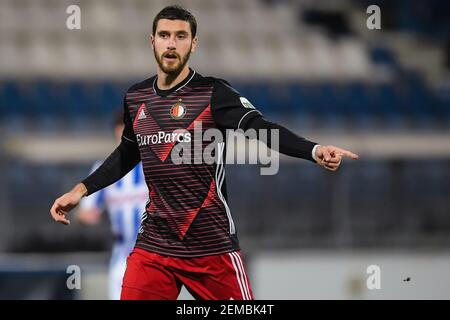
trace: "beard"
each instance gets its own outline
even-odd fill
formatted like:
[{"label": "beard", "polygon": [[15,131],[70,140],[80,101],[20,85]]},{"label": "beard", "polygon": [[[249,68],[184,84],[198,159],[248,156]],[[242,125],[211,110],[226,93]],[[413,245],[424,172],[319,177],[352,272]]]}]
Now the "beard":
[{"label": "beard", "polygon": [[[177,53],[172,51],[169,51],[162,54],[161,55],[156,52],[156,49],[152,50],[154,51],[154,55],[160,69],[165,73],[169,75],[175,76],[177,75],[182,71],[189,59],[192,46],[191,44],[191,46],[186,54],[182,57]],[[175,61],[171,63],[165,63],[163,59],[167,54],[169,54],[176,55],[176,61]]]}]

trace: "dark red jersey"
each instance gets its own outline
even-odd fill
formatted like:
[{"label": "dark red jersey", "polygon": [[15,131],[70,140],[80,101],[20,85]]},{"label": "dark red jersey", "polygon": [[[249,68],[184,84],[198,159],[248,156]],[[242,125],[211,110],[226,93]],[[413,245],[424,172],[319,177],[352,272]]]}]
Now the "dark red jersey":
[{"label": "dark red jersey", "polygon": [[[166,255],[182,257],[193,257],[224,253],[234,251],[239,248],[238,240],[232,214],[227,203],[224,163],[225,149],[225,141],[217,143],[213,153],[216,159],[214,163],[205,163],[202,158],[205,149],[213,141],[196,140],[197,148],[194,147],[194,135],[199,136],[209,129],[215,128],[221,130],[242,128],[246,121],[260,114],[250,103],[224,81],[214,78],[202,76],[191,69],[189,76],[175,87],[169,90],[158,90],[155,76],[131,87],[126,95],[125,104],[128,117],[123,137],[138,144],[146,182],[150,190],[150,204],[147,208],[137,240],[136,247]],[[173,159],[172,153],[183,144],[187,146],[190,141],[190,147],[179,151],[191,153],[185,158],[187,163],[180,163]],[[197,131],[201,125],[201,132]]]}]

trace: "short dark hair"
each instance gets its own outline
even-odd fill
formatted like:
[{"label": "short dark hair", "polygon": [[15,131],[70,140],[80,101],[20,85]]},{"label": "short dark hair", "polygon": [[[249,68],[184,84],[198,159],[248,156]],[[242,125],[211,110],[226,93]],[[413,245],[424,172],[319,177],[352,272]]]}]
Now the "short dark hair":
[{"label": "short dark hair", "polygon": [[179,20],[189,22],[193,39],[196,35],[197,29],[197,23],[195,18],[191,12],[184,8],[180,6],[176,5],[172,5],[164,8],[155,16],[153,23],[153,28],[152,32],[154,36],[155,35],[157,24],[160,19]]}]

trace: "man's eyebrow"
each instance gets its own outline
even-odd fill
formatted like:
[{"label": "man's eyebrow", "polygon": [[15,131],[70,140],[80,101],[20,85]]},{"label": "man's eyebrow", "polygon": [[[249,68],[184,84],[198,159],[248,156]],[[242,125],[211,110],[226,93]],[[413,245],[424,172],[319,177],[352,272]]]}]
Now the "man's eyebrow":
[{"label": "man's eyebrow", "polygon": [[[186,34],[187,36],[188,32],[184,30],[177,30],[179,31],[174,31],[174,33],[179,34]],[[168,33],[170,34],[172,32],[165,30],[161,30],[157,32],[159,34]]]}]

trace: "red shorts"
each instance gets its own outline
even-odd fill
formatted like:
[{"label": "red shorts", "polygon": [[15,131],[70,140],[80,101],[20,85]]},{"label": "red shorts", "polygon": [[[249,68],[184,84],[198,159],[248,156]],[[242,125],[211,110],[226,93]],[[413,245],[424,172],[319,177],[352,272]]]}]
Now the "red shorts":
[{"label": "red shorts", "polygon": [[157,300],[176,300],[183,284],[195,299],[217,300],[254,300],[253,295],[240,252],[235,252],[218,255],[194,258],[181,258],[165,256],[135,248],[127,259],[127,266],[122,285],[121,300],[142,300],[146,299]]}]

